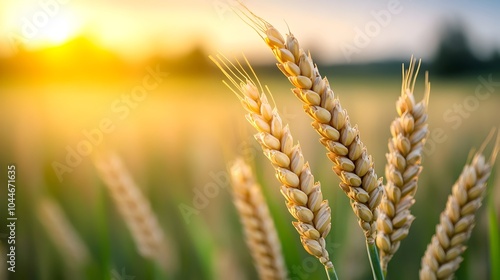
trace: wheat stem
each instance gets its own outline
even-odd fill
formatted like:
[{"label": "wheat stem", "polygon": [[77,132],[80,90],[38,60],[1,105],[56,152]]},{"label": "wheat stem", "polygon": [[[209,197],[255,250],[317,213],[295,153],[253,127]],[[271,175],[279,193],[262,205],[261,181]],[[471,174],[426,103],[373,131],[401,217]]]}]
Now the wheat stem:
[{"label": "wheat stem", "polygon": [[377,248],[375,244],[376,243],[372,243],[366,242],[367,253],[368,253],[370,265],[372,270],[373,278],[373,279],[378,280],[384,280],[385,278],[385,274],[382,269],[379,259],[379,256]]},{"label": "wheat stem", "polygon": [[338,277],[335,270],[333,266],[331,267],[326,267],[325,265],[325,268],[328,280],[338,280]]},{"label": "wheat stem", "polygon": [[[491,273],[491,279],[500,279],[500,266],[496,265],[500,263],[500,223],[499,218],[496,212],[494,200],[494,196],[491,196],[488,202],[488,216],[489,238],[489,246],[490,252],[489,257]],[[498,183],[496,183],[496,184],[498,188]]]}]

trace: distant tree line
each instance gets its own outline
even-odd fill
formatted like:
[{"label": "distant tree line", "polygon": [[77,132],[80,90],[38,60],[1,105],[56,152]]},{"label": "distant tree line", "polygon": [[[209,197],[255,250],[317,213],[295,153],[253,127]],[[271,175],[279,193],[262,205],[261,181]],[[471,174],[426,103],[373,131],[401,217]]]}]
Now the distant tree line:
[{"label": "distant tree line", "polygon": [[444,24],[439,35],[440,40],[437,47],[432,65],[433,73],[445,76],[451,76],[465,74],[469,74],[481,71],[500,71],[500,53],[498,49],[485,60],[478,58],[473,51],[468,37],[463,24],[460,22],[449,22]]}]

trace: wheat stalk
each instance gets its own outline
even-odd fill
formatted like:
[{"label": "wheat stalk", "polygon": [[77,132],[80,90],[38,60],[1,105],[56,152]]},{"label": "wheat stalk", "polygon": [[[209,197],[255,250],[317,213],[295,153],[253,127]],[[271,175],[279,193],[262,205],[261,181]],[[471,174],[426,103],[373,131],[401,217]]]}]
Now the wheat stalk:
[{"label": "wheat stalk", "polygon": [[333,163],[333,170],[341,180],[340,187],[351,200],[351,205],[361,227],[369,244],[374,244],[376,229],[376,214],[375,210],[381,201],[383,190],[381,180],[377,179],[373,162],[359,136],[358,128],[350,124],[347,111],[342,108],[339,99],[335,97],[326,78],[322,78],[310,55],[301,48],[298,41],[291,33],[286,35],[286,41],[277,29],[267,22],[244,7],[243,15],[250,20],[250,24],[259,34],[271,49],[278,62],[278,67],[289,80],[294,87],[293,92],[303,103],[305,112],[313,119],[312,127],[321,135],[320,141],[328,151],[327,156]]},{"label": "wheat stalk", "polygon": [[139,253],[144,257],[156,261],[160,267],[166,271],[170,271],[174,268],[176,261],[168,250],[172,251],[173,245],[166,237],[163,231],[159,225],[158,220],[151,207],[148,201],[143,195],[124,166],[120,158],[114,154],[98,157],[95,161],[95,165],[98,172],[105,184],[118,210],[131,233]]},{"label": "wheat stalk", "polygon": [[60,206],[54,201],[48,198],[43,198],[38,202],[37,209],[37,214],[40,221],[46,230],[49,236],[64,257],[70,267],[77,269],[83,267],[90,259],[90,255],[86,247],[64,213]]},{"label": "wheat stalk", "polygon": [[416,103],[413,92],[420,65],[420,61],[415,72],[415,61],[412,57],[408,70],[403,72],[403,78],[401,95],[396,104],[398,116],[392,123],[390,128],[392,137],[389,141],[389,152],[386,156],[388,161],[385,170],[387,182],[384,187],[385,191],[379,209],[379,214],[377,220],[377,227],[378,231],[376,242],[379,250],[382,269],[386,272],[388,263],[399,248],[401,240],[408,235],[410,226],[415,218],[411,214],[409,209],[415,202],[414,198],[417,188],[418,177],[422,169],[421,164],[423,149],[428,135],[427,110],[430,91],[430,83],[426,80],[426,87],[424,97],[420,102]]},{"label": "wheat stalk", "polygon": [[273,222],[259,185],[255,181],[250,167],[241,159],[237,159],[230,167],[231,180],[234,192],[234,203],[238,211],[244,230],[247,244],[249,248],[259,275],[261,279],[286,279],[286,271],[282,254],[280,242]]},{"label": "wheat stalk", "polygon": [[447,201],[445,210],[440,214],[440,222],[436,227],[436,232],[432,237],[431,242],[428,246],[421,262],[420,279],[426,280],[435,279],[452,279],[455,272],[463,259],[461,256],[466,249],[465,244],[470,237],[475,221],[475,215],[481,204],[487,188],[486,184],[500,148],[500,134],[499,132],[495,146],[488,162],[482,153],[489,140],[486,140],[482,147],[474,156],[471,163],[465,166],[460,176],[452,188],[452,192]]},{"label": "wheat stalk", "polygon": [[[229,65],[218,55],[219,61],[211,57],[215,64],[220,68],[236,89],[235,91],[227,82],[226,84],[239,98],[243,106],[248,112],[247,119],[258,132],[255,137],[261,146],[266,157],[271,161],[276,172],[277,179],[282,183],[281,192],[286,200],[286,205],[290,213],[297,221],[292,223],[300,235],[302,245],[308,253],[318,258],[328,271],[333,271],[333,265],[329,258],[325,239],[331,228],[331,211],[327,200],[323,199],[320,183],[314,181],[314,177],[311,172],[309,164],[305,161],[299,144],[293,146],[293,139],[288,126],[283,126],[282,121],[276,108],[272,108],[260,85],[261,94],[249,75],[238,62],[239,68],[227,60]],[[252,69],[252,75],[256,76]]]}]

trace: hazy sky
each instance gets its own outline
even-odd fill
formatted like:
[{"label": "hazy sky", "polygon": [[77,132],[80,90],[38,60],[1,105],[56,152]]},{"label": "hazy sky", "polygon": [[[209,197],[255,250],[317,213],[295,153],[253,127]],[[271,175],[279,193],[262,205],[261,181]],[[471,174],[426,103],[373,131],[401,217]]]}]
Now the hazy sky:
[{"label": "hazy sky", "polygon": [[[242,22],[230,9],[234,0],[191,0],[187,1],[153,0],[2,0],[0,7],[0,54],[11,54],[13,38],[28,48],[38,48],[60,44],[79,34],[85,34],[98,44],[117,52],[128,59],[140,59],[157,52],[173,56],[188,52],[198,44],[208,52],[239,53],[243,52],[256,60],[263,59],[272,61],[271,57],[266,55],[266,47],[254,31]],[[341,63],[392,58],[408,58],[411,54],[427,59],[432,57],[443,22],[457,20],[462,21],[479,56],[487,57],[495,49],[500,49],[500,1],[495,0],[477,1],[419,1],[403,0],[375,1],[371,0],[357,1],[254,0],[243,2],[258,15],[264,18],[285,33],[288,27],[306,48],[313,50],[316,55],[327,61]]]}]

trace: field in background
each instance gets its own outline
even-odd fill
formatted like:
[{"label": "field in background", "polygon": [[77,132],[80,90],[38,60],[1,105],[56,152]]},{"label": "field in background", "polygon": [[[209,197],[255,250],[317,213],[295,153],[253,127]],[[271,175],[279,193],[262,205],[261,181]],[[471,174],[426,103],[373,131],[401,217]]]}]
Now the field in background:
[{"label": "field in background", "polygon": [[[1,81],[0,125],[2,130],[0,157],[2,165],[15,164],[17,168],[17,213],[18,217],[17,246],[18,271],[13,279],[73,279],[73,272],[67,269],[69,260],[64,258],[37,219],[36,205],[40,198],[48,196],[58,201],[90,252],[92,261],[85,272],[89,280],[107,274],[107,279],[153,279],[154,265],[137,255],[131,237],[92,165],[92,156],[99,151],[114,151],[119,154],[157,213],[162,227],[177,246],[169,252],[179,260],[177,270],[170,275],[171,279],[255,279],[256,275],[244,242],[227,181],[226,163],[239,155],[253,161],[277,225],[290,275],[300,279],[322,279],[324,273],[318,262],[302,249],[284,204],[273,171],[252,136],[253,131],[244,118],[244,112],[237,99],[220,81],[222,77],[214,67],[207,75],[193,77],[177,75],[174,71],[160,78],[157,86],[135,100],[131,93],[137,85],[141,85],[148,70],[116,83],[52,82],[31,83],[23,80]],[[420,262],[451,188],[467,159],[470,148],[478,148],[493,127],[500,127],[500,84],[484,86],[486,80],[500,81],[500,73],[486,73],[454,79],[434,78],[431,73],[431,90],[429,119],[431,135],[427,145],[413,213],[417,217],[407,238],[389,266],[389,275],[405,275],[405,279],[417,279]],[[325,153],[285,78],[264,73],[258,76],[263,84],[268,84],[283,119],[290,124],[293,135],[301,143],[304,153],[332,208],[332,230],[327,240],[332,246],[329,251],[340,278],[349,279],[367,279],[370,274],[363,238],[346,198],[340,189]],[[333,71],[322,72],[329,77],[333,90],[349,113],[352,123],[358,125],[362,138],[374,160],[377,174],[383,177],[390,123],[395,116],[394,104],[400,94],[401,80],[400,75],[342,73]],[[486,279],[488,271],[488,237],[486,213],[483,206],[457,279]],[[87,140],[91,151],[69,165],[66,158]],[[493,187],[491,179],[489,195],[496,198],[496,210],[500,213],[500,181]],[[416,91],[416,97],[422,97],[424,76],[421,70]],[[54,161],[69,168],[62,174],[54,171]],[[2,250],[6,251],[6,230],[2,228]],[[96,132],[106,119],[109,132]],[[2,208],[0,220],[5,220],[6,214]],[[0,197],[5,197],[6,190],[1,188]],[[123,95],[128,95],[132,100],[125,100]],[[205,196],[210,187],[213,191]]]}]

